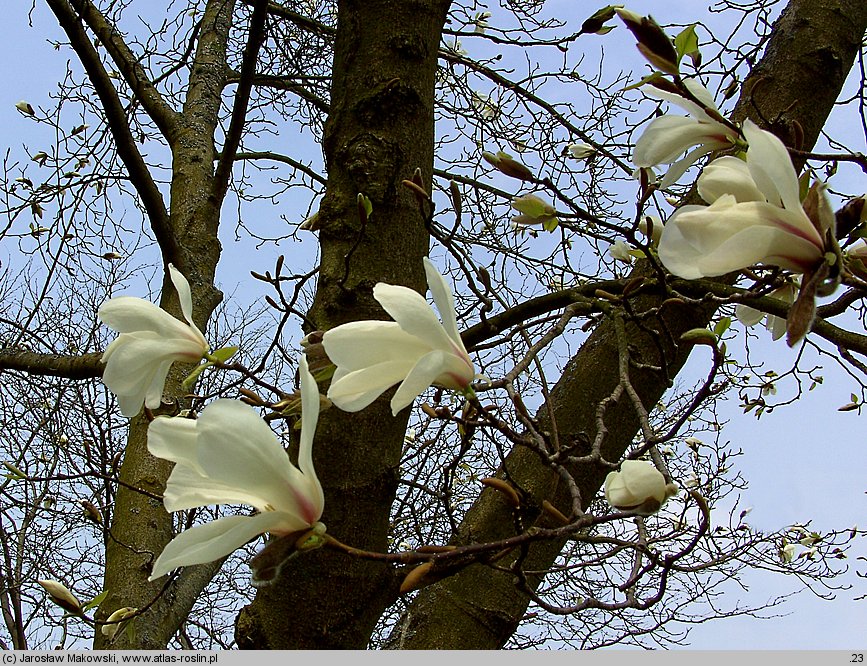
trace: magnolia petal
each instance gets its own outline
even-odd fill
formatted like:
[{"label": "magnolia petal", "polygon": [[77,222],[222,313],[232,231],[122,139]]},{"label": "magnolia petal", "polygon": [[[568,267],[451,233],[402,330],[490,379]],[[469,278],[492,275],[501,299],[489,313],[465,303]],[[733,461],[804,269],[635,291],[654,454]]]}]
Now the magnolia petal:
[{"label": "magnolia petal", "polygon": [[428,344],[431,349],[451,349],[452,345],[449,337],[442,325],[425,299],[412,289],[401,286],[378,283],[374,288],[373,293],[374,297],[388,314],[394,319],[405,332]]},{"label": "magnolia petal", "polygon": [[387,389],[405,378],[417,361],[417,358],[400,358],[370,366],[349,372],[341,372],[340,366],[336,372],[328,392],[328,397],[336,406],[344,411],[353,412],[360,411],[368,406]]},{"label": "magnolia petal", "polygon": [[415,337],[407,333],[395,322],[373,321],[357,321],[338,326],[325,332],[323,339],[325,351],[331,361],[341,370],[352,371],[401,358],[412,359],[412,364],[420,356],[430,351],[430,347]]},{"label": "magnolia petal", "polygon": [[312,449],[315,432],[318,421],[320,408],[319,391],[316,383],[308,368],[306,356],[302,352],[299,362],[300,387],[302,408],[301,425],[298,459],[299,466],[307,485],[307,495],[318,511],[317,520],[324,508],[324,494],[313,465]]},{"label": "magnolia petal", "polygon": [[659,258],[669,271],[686,279],[717,276],[758,263],[767,263],[797,271],[803,271],[822,259],[823,253],[820,241],[805,215],[783,209],[764,202],[736,203],[731,195],[725,195],[708,207],[685,207],[676,212],[666,225],[659,246]]},{"label": "magnolia petal", "polygon": [[735,312],[735,316],[740,322],[746,326],[753,326],[759,323],[764,316],[764,313],[759,310],[753,308],[742,304],[737,304]]},{"label": "magnolia petal", "polygon": [[391,401],[392,414],[396,416],[398,412],[408,406],[442,374],[446,368],[448,354],[440,350],[435,350],[420,358],[401,384]]},{"label": "magnolia petal", "polygon": [[299,482],[302,475],[290,462],[288,456],[272,431],[253,408],[239,401],[221,399],[215,401],[206,407],[197,421],[198,439],[198,458],[200,467],[209,478],[222,485],[235,488],[246,489],[250,492],[250,503],[261,511],[266,508],[261,502],[253,503],[254,497],[262,498],[275,509],[292,512],[298,510],[293,501],[287,504],[287,489]]},{"label": "magnolia petal", "polygon": [[[709,108],[718,111],[714,98],[707,88],[701,84],[697,79],[684,79],[682,82],[692,95],[704,105],[704,108]],[[701,107],[700,113],[705,116],[705,111]],[[686,102],[691,106],[697,106],[690,102]],[[690,110],[686,105],[682,107]]]},{"label": "magnolia petal", "polygon": [[705,156],[710,153],[725,147],[725,144],[714,142],[708,142],[697,146],[694,150],[690,151],[685,157],[673,163],[665,175],[659,182],[658,186],[662,189],[666,189],[676,182],[692,165]]},{"label": "magnolia petal", "polygon": [[195,360],[201,352],[187,341],[179,341],[175,346],[168,341],[150,338],[146,332],[139,334],[132,333],[122,335],[110,344],[103,356],[106,367],[103,373],[103,381],[118,398],[122,413],[129,417],[136,415],[145,401],[150,409],[158,406],[169,367],[174,360],[183,359]]},{"label": "magnolia petal", "polygon": [[770,203],[792,210],[801,210],[798,180],[787,149],[779,139],[769,132],[761,130],[755,123],[748,119],[744,121],[743,132],[749,146],[747,153],[747,164],[754,181]]},{"label": "magnolia petal", "polygon": [[153,456],[167,460],[177,464],[187,465],[199,469],[197,457],[197,436],[196,421],[192,419],[163,416],[159,416],[151,422],[148,428],[147,437],[147,446],[149,451]]},{"label": "magnolia petal", "polygon": [[173,317],[169,313],[150,302],[139,298],[128,296],[119,296],[111,299],[101,305],[98,311],[98,316],[101,321],[119,333],[152,332],[164,338],[188,337],[189,326]]},{"label": "magnolia petal", "polygon": [[150,383],[146,390],[144,398],[144,405],[149,409],[155,409],[159,407],[162,401],[162,396],[167,376],[171,366],[175,359],[166,359],[156,365],[153,371],[153,375]]},{"label": "magnolia petal", "polygon": [[442,325],[447,334],[462,351],[466,353],[457,325],[454,296],[449,285],[428,258],[424,258],[424,265],[428,284],[434,301],[442,319]]},{"label": "magnolia petal", "polygon": [[172,470],[163,495],[164,505],[167,511],[177,511],[218,504],[242,504],[254,507],[264,507],[271,503],[257,492],[257,488],[239,488],[216,481],[190,465],[178,462]]},{"label": "magnolia petal", "polygon": [[718,276],[759,263],[767,263],[798,271],[802,271],[817,260],[814,254],[815,246],[804,240],[770,227],[755,227],[744,230],[712,248],[697,244],[680,233],[680,228],[676,225],[664,235],[659,248],[660,259],[668,270],[678,276],[687,279]]},{"label": "magnolia petal", "polygon": [[209,523],[191,528],[176,536],[165,548],[154,564],[153,570],[148,580],[152,581],[165,575],[178,567],[187,566],[213,561],[230,554],[258,535],[277,529],[284,530],[285,516],[276,512],[266,512],[252,517],[242,516],[225,517]]},{"label": "magnolia petal", "polygon": [[751,201],[766,201],[765,196],[753,181],[752,176],[746,162],[733,156],[724,156],[709,163],[704,169],[698,180],[698,190],[701,197],[708,203],[712,203],[726,194],[733,196],[740,203]]},{"label": "magnolia petal", "polygon": [[653,498],[661,502],[666,499],[666,486],[665,479],[652,463],[635,460],[626,460],[621,465],[621,471],[627,488],[630,493],[639,503],[649,498]]},{"label": "magnolia petal", "polygon": [[766,328],[771,332],[772,338],[775,341],[783,337],[787,331],[787,322],[786,318],[773,315],[769,315],[766,321]]},{"label": "magnolia petal", "polygon": [[638,166],[645,167],[672,162],[694,145],[712,142],[715,147],[722,148],[729,145],[718,124],[702,123],[692,118],[678,116],[664,115],[655,119],[650,123],[636,143],[632,161]]},{"label": "magnolia petal", "polygon": [[192,319],[192,298],[190,286],[183,274],[170,263],[168,266],[169,276],[177,292],[182,313],[187,322],[198,331]]},{"label": "magnolia petal", "polygon": [[[658,88],[652,85],[647,85],[641,89],[649,96],[666,101],[683,109],[696,118],[705,118],[707,117],[702,106],[674,92]],[[712,96],[703,86],[696,81],[690,80],[684,80],[684,84],[696,98],[705,103],[712,108],[716,109]]]}]

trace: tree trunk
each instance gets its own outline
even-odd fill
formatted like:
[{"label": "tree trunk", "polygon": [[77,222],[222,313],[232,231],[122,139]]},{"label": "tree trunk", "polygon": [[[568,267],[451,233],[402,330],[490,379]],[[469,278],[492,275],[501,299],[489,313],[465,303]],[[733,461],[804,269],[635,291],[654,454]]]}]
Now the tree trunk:
[{"label": "tree trunk", "polygon": [[[156,599],[145,614],[133,623],[134,630],[121,633],[109,646],[97,630],[93,647],[119,649],[163,649],[184,621],[197,597],[219,567],[219,563],[186,568],[181,576],[162,593],[168,579],[147,582],[153,562],[173,536],[173,517],[166,512],[161,502],[131,489],[139,488],[161,496],[172,463],[152,456],[146,451],[148,419],[141,415],[132,420],[120,476],[110,534],[106,542],[105,590],[109,591],[95,618],[102,620],[119,607],[143,608]],[[179,254],[170,258],[189,280],[192,295],[194,319],[201,330],[206,330],[207,322],[222,296],[214,286],[214,277],[221,250],[217,236],[221,198],[214,195],[213,181],[215,153],[214,136],[226,71],[226,46],[234,9],[234,1],[211,0],[205,11],[183,115],[175,136],[169,137],[173,155],[173,175],[171,187],[170,228],[179,248]],[[179,318],[181,314],[175,289],[166,275],[159,305]],[[190,367],[172,367],[164,394],[180,398],[183,394],[180,384]]]},{"label": "tree trunk", "polygon": [[[328,177],[327,191],[319,211],[321,260],[317,293],[309,317],[319,331],[352,320],[386,318],[371,294],[376,282],[406,285],[423,293],[426,288],[422,260],[427,254],[429,238],[414,196],[400,184],[419,168],[426,185],[432,178],[434,131],[434,88],[438,49],[449,0],[343,0],[339,1],[330,110],[323,141]],[[275,585],[260,590],[253,604],[243,610],[236,623],[236,640],[240,647],[258,649],[364,648],[382,611],[395,597],[398,584],[390,568],[323,549],[290,559]],[[313,455],[326,500],[323,522],[337,539],[357,547],[386,553],[390,510],[395,494],[408,410],[392,417],[387,395],[359,414],[345,414],[334,407],[323,414],[318,426]],[[360,193],[369,198],[374,209],[366,223],[361,221],[357,198]]]}]

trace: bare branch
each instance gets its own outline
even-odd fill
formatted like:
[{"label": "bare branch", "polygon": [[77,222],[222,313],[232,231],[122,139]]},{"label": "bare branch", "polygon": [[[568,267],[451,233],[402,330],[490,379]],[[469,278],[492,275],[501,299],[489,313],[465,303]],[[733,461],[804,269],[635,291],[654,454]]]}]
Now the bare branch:
[{"label": "bare branch", "polygon": [[138,193],[147,212],[151,226],[167,264],[180,255],[178,245],[170,225],[169,215],[161,194],[137,147],[128,122],[126,111],[93,45],[81,24],[77,15],[67,0],[46,0],[80,59],[101,101],[108,125],[114,139],[118,153],[128,170],[131,182]]},{"label": "bare branch", "polygon": [[234,101],[230,124],[216,170],[213,185],[213,194],[216,200],[220,201],[225,197],[236,153],[246,121],[247,109],[253,84],[255,70],[259,52],[266,37],[267,0],[256,0],[250,22],[248,40],[244,51],[240,77]]},{"label": "bare branch", "polygon": [[5,370],[10,370],[26,372],[33,375],[63,377],[71,379],[83,379],[101,377],[105,366],[101,361],[102,353],[93,353],[82,355],[43,354],[26,351],[20,351],[0,350],[0,373]]}]

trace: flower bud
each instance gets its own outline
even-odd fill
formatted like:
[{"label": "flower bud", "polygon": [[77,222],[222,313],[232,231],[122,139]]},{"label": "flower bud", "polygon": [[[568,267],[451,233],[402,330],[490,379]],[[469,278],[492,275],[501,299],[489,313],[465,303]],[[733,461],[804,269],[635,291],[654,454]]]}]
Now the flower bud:
[{"label": "flower bud", "polygon": [[101,628],[101,632],[109,641],[113,640],[120,628],[123,621],[132,616],[139,610],[136,608],[128,607],[124,607],[115,611],[107,618],[106,623]]},{"label": "flower bud", "polygon": [[527,194],[522,196],[513,198],[511,206],[518,211],[534,217],[539,217],[545,215],[551,215],[555,214],[555,210],[553,206],[534,194]]},{"label": "flower bud", "polygon": [[617,9],[623,9],[623,5],[609,5],[596,12],[583,22],[579,34],[598,34],[602,35],[606,34],[612,30],[614,26],[605,26],[604,24],[613,18]]},{"label": "flower bud", "polygon": [[604,485],[605,497],[612,507],[625,511],[632,511],[645,516],[655,513],[669,497],[677,493],[678,489],[675,484],[667,484],[664,477],[651,462],[627,460],[622,463],[620,472],[611,472],[607,475]]},{"label": "flower bud", "polygon": [[26,115],[33,116],[35,113],[33,108],[26,100],[21,100],[15,104],[16,109],[17,109],[22,113]]},{"label": "flower bud", "polygon": [[696,329],[691,329],[682,334],[679,339],[682,342],[692,344],[702,344],[710,346],[716,346],[718,339],[716,334],[708,329],[702,328],[694,328]]},{"label": "flower bud", "polygon": [[60,607],[69,612],[77,615],[82,613],[81,605],[77,598],[62,583],[52,580],[38,580],[37,583],[44,588],[53,602]]},{"label": "flower bud", "polygon": [[835,213],[836,233],[836,238],[842,239],[848,236],[854,229],[867,220],[867,206],[865,206],[865,200],[867,200],[867,195],[863,195],[849,200],[844,206]]},{"label": "flower bud", "polygon": [[86,500],[79,500],[79,504],[84,508],[85,517],[99,526],[103,521],[102,515],[97,507],[92,503]]},{"label": "flower bud", "polygon": [[611,257],[616,260],[621,261],[628,264],[631,263],[633,258],[630,252],[630,247],[624,242],[620,240],[617,240],[610,246],[608,251]]},{"label": "flower bud", "polygon": [[644,57],[655,67],[663,72],[674,75],[679,75],[677,52],[673,43],[658,24],[649,16],[645,17],[628,10],[620,8],[615,10],[627,27],[637,40],[637,47]]},{"label": "flower bud", "polygon": [[647,215],[643,217],[638,226],[640,231],[647,237],[651,245],[656,246],[658,244],[663,232],[664,225],[661,219],[656,216],[651,215]]},{"label": "flower bud", "polygon": [[535,182],[536,179],[532,172],[524,165],[517,161],[508,154],[503,151],[499,151],[495,154],[486,151],[481,154],[487,162],[506,175],[524,181],[531,182]]}]

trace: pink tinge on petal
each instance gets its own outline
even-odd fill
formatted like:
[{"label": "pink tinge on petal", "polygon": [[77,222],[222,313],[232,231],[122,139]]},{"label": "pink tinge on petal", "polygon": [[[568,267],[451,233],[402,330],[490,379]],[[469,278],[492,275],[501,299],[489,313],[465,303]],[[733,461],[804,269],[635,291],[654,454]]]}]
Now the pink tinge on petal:
[{"label": "pink tinge on petal", "polygon": [[[810,233],[803,228],[787,222],[778,218],[773,220],[773,223],[783,230],[797,237],[799,237],[811,243],[818,248],[821,253],[824,253],[825,249],[823,243],[817,241],[816,235]],[[812,230],[817,234],[813,228],[809,227]]]},{"label": "pink tinge on petal", "polygon": [[450,388],[465,389],[469,386],[470,382],[466,380],[466,378],[457,373],[449,372],[444,374],[451,379],[453,386],[447,386],[445,381],[439,380],[438,383],[442,384],[446,388]]},{"label": "pink tinge on petal", "polygon": [[321,510],[308,496],[295,487],[290,487],[290,491],[297,504],[301,517],[308,525],[312,525],[318,521],[321,516]]}]

